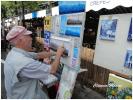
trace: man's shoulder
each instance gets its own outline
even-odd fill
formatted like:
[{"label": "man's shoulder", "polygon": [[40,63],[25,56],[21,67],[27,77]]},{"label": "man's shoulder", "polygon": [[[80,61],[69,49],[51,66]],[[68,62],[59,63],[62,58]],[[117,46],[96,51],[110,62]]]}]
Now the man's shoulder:
[{"label": "man's shoulder", "polygon": [[15,64],[19,63],[17,64],[23,63],[30,62],[34,60],[32,58],[28,57],[21,52],[17,51],[11,50],[7,56],[6,61],[6,62],[17,63]]}]

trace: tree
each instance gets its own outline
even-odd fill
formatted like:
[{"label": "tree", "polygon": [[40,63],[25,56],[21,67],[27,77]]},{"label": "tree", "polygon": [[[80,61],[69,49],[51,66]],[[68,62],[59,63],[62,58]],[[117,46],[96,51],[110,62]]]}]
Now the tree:
[{"label": "tree", "polygon": [[1,1],[1,5],[2,13],[1,11],[2,20],[4,21],[3,17],[4,18],[8,18],[18,16],[20,16],[20,23],[24,26],[25,26],[25,22],[21,20],[24,20],[24,16],[26,13],[30,13],[34,11],[40,10],[42,9],[38,6],[41,4],[45,2],[46,1]]},{"label": "tree", "polygon": [[1,6],[2,10],[1,14],[3,14],[0,16],[5,17],[6,17],[6,18],[20,15],[20,14],[22,11],[22,6],[24,7],[24,14],[34,12],[32,11],[37,11],[42,9],[38,6],[41,4],[45,2],[46,1],[23,1],[23,6],[22,3],[22,1],[1,1]]}]

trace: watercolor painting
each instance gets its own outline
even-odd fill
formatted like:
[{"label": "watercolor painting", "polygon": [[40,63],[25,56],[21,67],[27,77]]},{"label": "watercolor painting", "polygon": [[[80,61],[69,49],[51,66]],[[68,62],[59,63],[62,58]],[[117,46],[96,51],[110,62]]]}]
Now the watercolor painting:
[{"label": "watercolor painting", "polygon": [[129,80],[123,78],[115,75],[113,74],[109,74],[109,77],[107,91],[107,98],[110,99],[132,99],[132,82]]},{"label": "watercolor painting", "polygon": [[72,90],[70,86],[67,84],[63,82],[61,82],[59,88],[56,98],[61,99],[70,99],[72,94]]},{"label": "watercolor painting", "polygon": [[73,27],[67,26],[66,28],[65,35],[69,36],[80,37],[81,27]]},{"label": "watercolor painting", "polygon": [[100,39],[113,40],[115,40],[116,32],[117,23],[117,19],[114,19],[110,20],[101,20],[101,24],[100,33]]},{"label": "watercolor painting", "polygon": [[66,66],[64,66],[63,71],[61,77],[61,79],[58,91],[57,96],[57,98],[62,99],[70,99],[72,94],[72,91],[74,87],[76,80],[77,74],[78,72]]},{"label": "watercolor painting", "polygon": [[68,67],[65,66],[63,69],[62,76],[61,75],[62,81],[63,81],[69,84],[69,86],[72,86],[73,87],[76,79],[77,73],[77,72],[73,70]]},{"label": "watercolor painting", "polygon": [[61,17],[60,30],[60,34],[63,35],[65,34],[66,28],[67,16],[66,15],[62,15]]},{"label": "watercolor painting", "polygon": [[81,13],[75,13],[77,14],[72,14],[67,16],[67,25],[82,25],[83,19],[84,19],[84,15]]},{"label": "watercolor painting", "polygon": [[128,35],[127,41],[128,39],[128,41],[132,41],[132,18],[131,20],[129,30]]},{"label": "watercolor painting", "polygon": [[44,31],[44,41],[45,47],[49,47],[50,45],[50,40],[51,32],[47,31]]},{"label": "watercolor painting", "polygon": [[67,21],[67,25],[82,25],[82,21],[77,19],[68,19]]},{"label": "watercolor painting", "polygon": [[52,34],[59,34],[60,26],[60,16],[53,16],[52,19]]},{"label": "watercolor painting", "polygon": [[124,67],[126,67],[130,69],[132,69],[132,50],[127,50],[126,56],[125,60]]},{"label": "watercolor painting", "polygon": [[44,30],[49,31],[51,31],[52,27],[51,22],[52,24],[51,19],[52,17],[51,16],[47,16],[46,18],[45,16],[44,23]]},{"label": "watercolor painting", "polygon": [[86,3],[85,1],[60,1],[59,4],[59,14],[67,14],[71,13],[84,12],[85,11],[85,7]]}]

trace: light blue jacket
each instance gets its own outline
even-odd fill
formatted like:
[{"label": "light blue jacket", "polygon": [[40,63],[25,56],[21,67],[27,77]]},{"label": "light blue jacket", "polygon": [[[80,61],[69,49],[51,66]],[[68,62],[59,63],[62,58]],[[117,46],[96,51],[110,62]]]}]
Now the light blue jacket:
[{"label": "light blue jacket", "polygon": [[26,52],[23,50],[15,48],[13,48],[9,53],[7,56],[7,57],[5,61],[4,67],[5,81],[5,86],[7,94],[7,98],[10,99],[43,99],[48,98],[47,94],[44,93],[41,88],[39,84],[39,80],[38,79],[22,77],[19,76],[19,71],[20,73],[22,68],[32,62],[37,61],[32,58],[36,58],[32,55],[29,54],[31,53]]}]

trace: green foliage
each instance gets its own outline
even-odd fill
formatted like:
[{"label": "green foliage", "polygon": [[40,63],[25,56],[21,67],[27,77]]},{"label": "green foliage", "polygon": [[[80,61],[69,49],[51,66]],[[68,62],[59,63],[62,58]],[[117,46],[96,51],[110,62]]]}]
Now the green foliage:
[{"label": "green foliage", "polygon": [[13,10],[12,7],[12,3],[10,2],[3,1],[1,2],[1,6],[2,12],[1,10],[2,17],[7,17],[7,16],[11,15],[11,11]]},{"label": "green foliage", "polygon": [[[39,4],[41,4],[45,2],[45,1],[1,1],[1,11],[2,9],[1,14],[2,18],[8,18],[6,17],[16,16],[20,15],[20,12],[22,12],[22,8],[24,5],[24,9],[28,11],[28,13],[30,13],[34,11],[40,10],[41,8],[40,9]],[[23,4],[21,3],[23,2]]]}]

